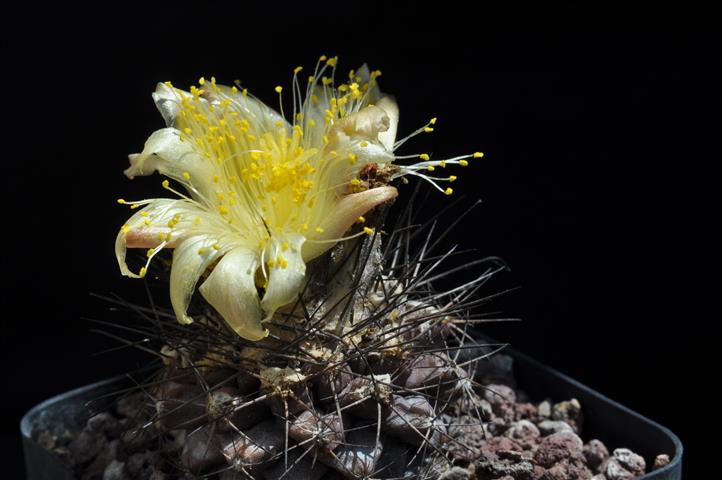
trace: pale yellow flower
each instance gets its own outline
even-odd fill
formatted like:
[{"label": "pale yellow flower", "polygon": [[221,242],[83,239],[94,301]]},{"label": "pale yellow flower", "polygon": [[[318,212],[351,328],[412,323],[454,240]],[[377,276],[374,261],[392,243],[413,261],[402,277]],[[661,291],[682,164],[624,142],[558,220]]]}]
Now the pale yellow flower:
[{"label": "pale yellow flower", "polygon": [[[165,179],[162,185],[178,197],[173,199],[160,198],[134,202],[118,201],[139,209],[122,228],[116,240],[116,254],[123,275],[143,278],[151,259],[164,248],[174,248],[169,297],[179,322],[193,322],[186,312],[199,278],[213,265],[212,271],[198,290],[240,336],[254,341],[265,337],[268,333],[261,322],[270,319],[278,308],[295,300],[304,285],[306,264],[333,246],[371,209],[398,196],[396,188],[386,185],[370,186],[358,177],[364,167],[373,164],[388,171],[391,178],[408,174],[419,175],[436,184],[436,180],[452,181],[457,177],[431,177],[422,172],[447,163],[463,163],[468,156],[442,161],[430,161],[428,155],[415,155],[425,161],[409,166],[394,166],[396,142],[398,110],[393,99],[380,93],[375,81],[380,72],[370,72],[365,67],[349,75],[349,82],[335,87],[332,78],[323,74],[335,69],[336,58],[322,58],[303,89],[296,68],[292,86],[294,111],[292,123],[241,88],[224,86],[203,78],[188,92],[173,87],[170,83],[159,84],[153,97],[168,127],[153,132],[140,154],[129,155],[131,165],[125,172],[130,178],[159,172],[184,187],[182,192]],[[130,271],[125,262],[126,248],[148,248],[148,262],[137,274]],[[355,236],[374,231],[361,226]],[[417,132],[430,131],[435,119]],[[283,93],[282,87],[275,87],[280,97]]]}]

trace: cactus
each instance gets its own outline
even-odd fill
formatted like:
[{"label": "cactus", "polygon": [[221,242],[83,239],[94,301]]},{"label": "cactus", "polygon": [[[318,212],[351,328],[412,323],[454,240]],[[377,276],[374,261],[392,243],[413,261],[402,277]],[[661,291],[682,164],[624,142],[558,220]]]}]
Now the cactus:
[{"label": "cactus", "polygon": [[[187,196],[164,181],[163,186],[181,198],[118,202],[141,208],[120,231],[115,249],[124,275],[161,277],[170,272],[172,310],[133,307],[145,323],[117,326],[143,339],[127,341],[159,356],[163,366],[139,384],[146,404],[127,435],[157,442],[163,461],[157,468],[171,478],[307,479],[436,478],[454,466],[469,465],[479,454],[463,440],[466,429],[483,430],[484,405],[474,373],[478,362],[498,348],[479,349],[469,330],[485,317],[474,318],[469,313],[494,297],[481,297],[478,290],[506,265],[496,257],[468,260],[468,252],[440,251],[441,241],[463,215],[439,233],[440,214],[425,219],[419,201],[409,197],[393,221],[387,221],[390,203],[399,193],[388,183],[410,175],[421,177],[448,196],[453,190],[437,186],[440,181],[455,181],[456,176],[434,177],[427,173],[451,165],[465,166],[480,153],[437,161],[424,154],[400,157],[394,152],[407,140],[395,141],[398,111],[391,97],[381,95],[375,82],[380,72],[351,71],[349,83],[336,86],[322,75],[327,67],[335,69],[337,59],[322,58],[309,80],[306,99],[296,98],[298,67],[294,72],[294,124],[286,129],[282,113],[277,115],[235,86],[231,89],[203,80],[188,93],[161,83],[154,98],[169,127],[151,137],[143,153],[131,157],[130,177],[158,171],[184,186]],[[438,292],[433,286],[441,279],[473,266],[482,272],[471,281]],[[125,263],[125,247],[148,248],[148,262],[134,275]],[[175,248],[172,262],[159,266],[149,262],[165,248]],[[215,134],[243,115],[236,131],[230,129],[210,147],[208,129]],[[234,168],[209,167],[215,156],[238,163]],[[262,144],[270,150],[247,147],[270,131],[276,132]],[[314,118],[317,101],[328,102],[326,112]],[[283,150],[280,160],[270,153],[272,143]],[[433,131],[434,119],[414,134]],[[463,265],[445,266],[464,253]],[[422,162],[405,166],[403,159],[418,157]],[[205,301],[193,295],[197,281]],[[194,111],[198,122],[187,120]]]}]

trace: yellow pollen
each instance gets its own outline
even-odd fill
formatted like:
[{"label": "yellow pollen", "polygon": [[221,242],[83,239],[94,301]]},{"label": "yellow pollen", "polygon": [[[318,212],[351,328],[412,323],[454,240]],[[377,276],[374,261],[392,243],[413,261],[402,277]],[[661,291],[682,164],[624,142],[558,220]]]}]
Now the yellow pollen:
[{"label": "yellow pollen", "polygon": [[300,73],[303,69],[303,67],[301,66],[297,66],[294,70],[294,74],[296,74]]},{"label": "yellow pollen", "polygon": [[485,155],[481,152],[476,152],[472,154],[473,158],[481,158]]},{"label": "yellow pollen", "polygon": [[374,229],[368,227],[364,227],[363,232],[368,235],[373,235],[374,233]]},{"label": "yellow pollen", "polygon": [[439,165],[443,168],[447,167],[446,166],[446,162],[445,160],[441,160],[439,163]]},{"label": "yellow pollen", "polygon": [[289,247],[289,243],[287,242],[283,242],[282,247],[281,245],[282,251],[287,251]]},{"label": "yellow pollen", "polygon": [[424,132],[429,133],[434,131],[435,130],[431,127],[424,127]]},{"label": "yellow pollen", "polygon": [[228,209],[224,205],[220,205],[218,208],[219,213],[222,215],[226,215],[229,213]]},{"label": "yellow pollen", "polygon": [[127,203],[123,198],[119,198],[118,200],[117,198],[117,203],[123,205]]},{"label": "yellow pollen", "polygon": [[162,187],[166,189],[170,188],[169,187],[169,181],[167,180],[163,180],[162,183]]},{"label": "yellow pollen", "polygon": [[445,196],[446,195],[451,195],[453,193],[453,189],[449,187],[444,191]]},{"label": "yellow pollen", "polygon": [[140,270],[139,274],[140,278],[144,278],[145,277],[147,273],[147,269],[146,267],[142,267]]},{"label": "yellow pollen", "polygon": [[457,178],[457,176],[452,175],[448,177],[448,181],[450,182],[454,182]]},{"label": "yellow pollen", "polygon": [[129,233],[127,232],[131,229],[130,228],[127,224],[125,225],[123,225],[121,229],[123,233]]},{"label": "yellow pollen", "polygon": [[149,216],[149,213],[145,211],[139,213],[142,215],[140,216],[147,217]]},{"label": "yellow pollen", "polygon": [[365,223],[366,220],[364,216],[359,216],[357,219],[358,222],[361,223]]},{"label": "yellow pollen", "polygon": [[212,248],[217,251],[221,249],[221,246],[217,243],[216,243],[212,245]]},{"label": "yellow pollen", "polygon": [[187,172],[183,172],[182,175],[185,180],[190,180],[190,176],[189,172],[185,171]]},{"label": "yellow pollen", "polygon": [[276,93],[281,94],[283,89],[282,86],[276,86],[275,89],[274,89]]},{"label": "yellow pollen", "polygon": [[419,156],[420,159],[424,161],[428,161],[430,158],[430,156],[428,154],[424,153]]},{"label": "yellow pollen", "polygon": [[362,141],[360,144],[360,146],[364,148],[368,147],[369,143],[366,141]]},{"label": "yellow pollen", "polygon": [[322,61],[320,62],[327,60],[327,56],[326,55],[322,55],[319,57],[319,61]]},{"label": "yellow pollen", "polygon": [[203,247],[202,247],[198,250],[198,254],[201,255],[203,255],[206,251],[207,250]]},{"label": "yellow pollen", "polygon": [[351,153],[348,154],[348,155],[349,162],[352,164],[356,163],[357,157],[355,154]]},{"label": "yellow pollen", "polygon": [[146,255],[147,257],[151,257],[155,251],[155,249],[153,248],[149,248],[147,251]]},{"label": "yellow pollen", "polygon": [[459,165],[463,167],[465,167],[469,164],[467,160],[462,160],[464,159],[460,160],[459,161]]},{"label": "yellow pollen", "polygon": [[323,233],[324,231],[325,230],[321,227],[316,227],[315,231],[318,233]]},{"label": "yellow pollen", "polygon": [[430,120],[429,124],[434,125],[436,124],[437,120],[437,118],[435,117]]},{"label": "yellow pollen", "polygon": [[205,79],[206,78],[202,77],[198,80],[199,85],[203,86],[205,83]]},{"label": "yellow pollen", "polygon": [[427,168],[427,169],[429,172],[433,172],[435,169],[436,168],[432,165],[428,165]]}]

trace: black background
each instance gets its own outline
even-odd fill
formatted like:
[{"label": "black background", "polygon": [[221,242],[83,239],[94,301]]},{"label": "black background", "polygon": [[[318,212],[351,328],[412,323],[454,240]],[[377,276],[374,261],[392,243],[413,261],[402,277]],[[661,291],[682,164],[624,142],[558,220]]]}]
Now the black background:
[{"label": "black background", "polygon": [[[104,6],[64,7],[16,17],[25,34],[6,34],[3,50],[14,68],[4,78],[5,128],[3,162],[3,353],[2,451],[12,472],[22,478],[18,422],[24,411],[48,396],[140,365],[148,359],[138,352],[93,356],[114,343],[89,331],[93,326],[82,317],[107,318],[107,305],[87,293],[115,293],[143,302],[144,284],[120,277],[113,253],[114,235],[129,213],[114,200],[162,194],[159,177],[129,181],[122,175],[128,153],[140,151],[146,137],[163,124],[149,96],[157,81],[171,80],[184,88],[204,74],[228,83],[239,77],[259,98],[275,103],[274,85],[288,82],[295,65],[311,66],[320,53],[339,55],[342,72],[366,62],[382,70],[381,87],[396,96],[401,110],[400,133],[409,132],[437,115],[437,131],[413,144],[407,151],[432,151],[438,156],[483,150],[486,158],[464,171],[455,186],[467,206],[478,197],[484,201],[457,230],[450,242],[504,258],[512,268],[493,288],[522,287],[494,307],[524,321],[495,328],[494,335],[671,428],[685,442],[687,479],[701,474],[709,447],[703,431],[715,420],[710,378],[718,378],[719,306],[709,307],[718,294],[716,241],[712,232],[719,223],[715,164],[719,162],[720,36],[705,30],[708,12],[625,8],[583,12],[570,5],[547,10],[505,9],[365,3],[355,7],[307,2],[288,11],[281,3],[262,6],[228,2],[221,6],[165,3],[137,8]],[[450,201],[441,194],[428,203],[430,212]]]}]

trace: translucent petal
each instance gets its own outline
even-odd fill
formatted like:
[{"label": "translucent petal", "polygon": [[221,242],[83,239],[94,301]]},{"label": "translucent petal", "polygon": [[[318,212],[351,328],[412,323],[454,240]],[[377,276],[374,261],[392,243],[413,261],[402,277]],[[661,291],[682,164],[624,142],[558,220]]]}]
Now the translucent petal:
[{"label": "translucent petal", "polygon": [[220,314],[231,328],[240,336],[246,339],[254,341],[260,340],[266,337],[269,333],[261,326],[262,312],[255,284],[255,273],[259,265],[259,261],[256,253],[244,247],[236,247],[225,255],[215,267],[205,282],[200,286],[199,290],[204,297]]},{"label": "translucent petal", "polygon": [[187,310],[199,278],[210,265],[232,248],[230,244],[219,244],[217,237],[206,235],[196,235],[185,239],[179,243],[174,252],[170,280],[170,293],[171,303],[179,323],[186,324],[192,323],[192,318],[187,315]]},{"label": "translucent petal", "polygon": [[[181,141],[180,131],[173,128],[166,128],[155,131],[146,141],[143,151],[139,154],[128,155],[131,166],[124,173],[131,179],[138,175],[144,176],[152,174],[156,171],[186,185],[188,190],[195,198],[199,197],[210,198],[213,189],[212,180],[216,172],[213,163],[198,153],[189,140]],[[187,182],[184,174],[190,176]]]},{"label": "translucent petal", "polygon": [[353,224],[357,221],[358,217],[363,215],[373,208],[386,202],[393,200],[398,194],[397,188],[385,186],[371,189],[358,193],[348,195],[342,198],[321,224],[323,233],[313,238],[322,242],[306,242],[303,246],[303,258],[308,261],[320,255],[333,246],[333,242],[323,242],[323,241],[342,237]]},{"label": "translucent petal", "polygon": [[268,320],[278,308],[294,301],[304,285],[306,266],[302,256],[302,247],[306,239],[303,235],[293,234],[281,239],[273,239],[267,250],[266,259],[270,264],[268,271],[268,284],[261,305],[266,314]]},{"label": "translucent petal", "polygon": [[158,83],[155,91],[151,94],[157,108],[165,121],[167,127],[176,127],[176,120],[181,109],[180,104],[182,98],[190,98],[191,94],[181,90],[170,87],[163,83]]},{"label": "translucent petal", "polygon": [[379,132],[384,132],[388,130],[390,125],[390,118],[385,110],[377,106],[369,106],[356,112],[350,114],[336,121],[330,130],[330,136],[334,137],[336,136],[345,135],[349,137],[358,137],[369,140],[377,140]]},{"label": "translucent petal", "polygon": [[383,110],[389,118],[389,123],[387,131],[379,132],[378,137],[379,141],[385,146],[388,151],[393,151],[393,146],[396,138],[399,116],[399,110],[395,99],[389,96],[382,96],[375,105]]},{"label": "translucent petal", "polygon": [[[368,65],[365,63],[355,71],[356,75],[361,78],[361,83],[369,83],[371,80],[371,73]],[[382,95],[379,87],[377,82],[374,82],[374,85],[372,86],[368,95],[368,102],[371,104],[376,104]]]}]

